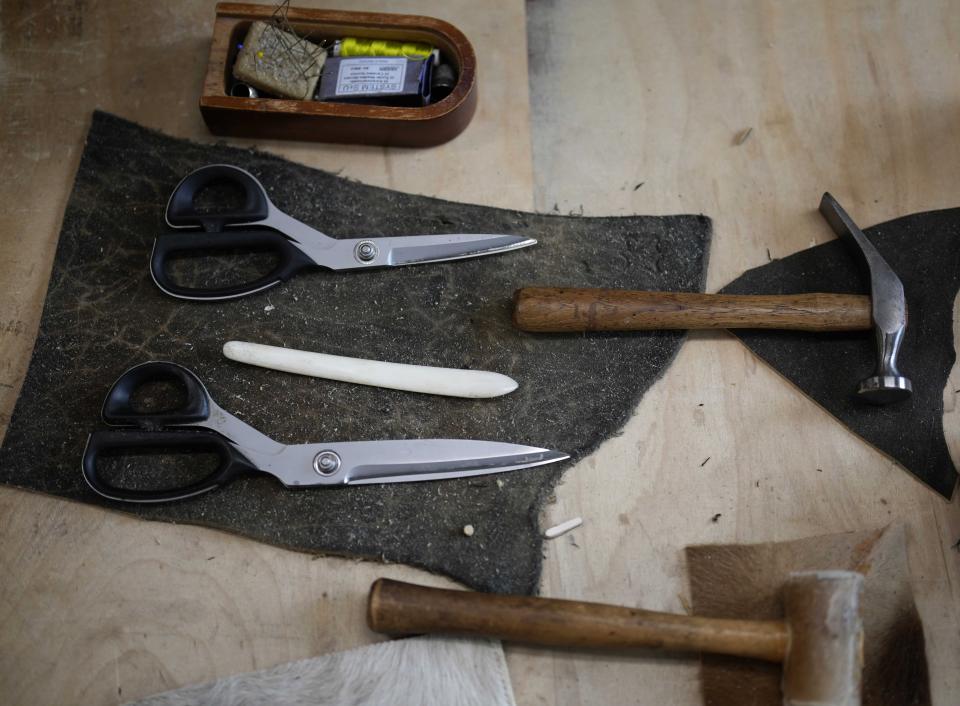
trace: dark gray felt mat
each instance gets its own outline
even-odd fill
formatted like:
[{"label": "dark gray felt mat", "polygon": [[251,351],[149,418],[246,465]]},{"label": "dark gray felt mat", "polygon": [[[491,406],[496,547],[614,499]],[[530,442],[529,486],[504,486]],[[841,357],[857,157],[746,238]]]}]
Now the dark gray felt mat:
[{"label": "dark gray felt mat", "polygon": [[[858,435],[894,459],[929,487],[950,499],[958,477],[946,445],[943,426],[943,395],[956,355],[953,344],[953,308],[960,284],[960,208],[908,215],[864,230],[904,284],[908,308],[908,325],[899,359],[901,372],[912,380],[914,393],[910,400],[881,407],[865,405],[853,395],[860,380],[873,373],[876,358],[873,332],[814,334],[802,332],[745,330],[733,331],[747,346]],[[869,279],[845,243],[836,239],[747,272],[721,291],[741,294],[814,292],[869,293]]]},{"label": "dark gray felt mat", "polygon": [[[536,336],[515,331],[510,322],[512,292],[520,286],[552,284],[701,291],[711,224],[703,216],[588,218],[541,215],[447,202],[368,186],[253,151],[196,144],[163,136],[107,114],[96,112],[65,216],[34,355],[0,455],[0,482],[133,512],[145,518],[210,525],[297,550],[383,558],[442,572],[480,590],[523,593],[536,591],[542,559],[537,513],[567,464],[473,479],[322,490],[286,490],[270,477],[259,476],[175,505],[137,506],[106,503],[86,487],[78,468],[87,433],[99,426],[99,409],[110,384],[128,367],[152,359],[174,360],[196,371],[219,405],[283,443],[386,438],[472,438],[524,443],[563,450],[578,460],[621,427],[645,390],[664,372],[681,344],[683,334]],[[358,273],[308,272],[263,294],[223,303],[188,303],[165,296],[153,284],[146,267],[153,237],[164,229],[163,212],[169,193],[185,174],[207,163],[232,163],[258,176],[279,208],[333,236],[424,234],[451,232],[515,233],[537,237],[539,245],[518,252],[472,260]],[[459,400],[325,381],[236,364],[221,356],[221,345],[232,338],[336,354],[507,373],[521,384],[510,396],[489,400]],[[466,523],[477,528],[472,538],[462,534]]]}]

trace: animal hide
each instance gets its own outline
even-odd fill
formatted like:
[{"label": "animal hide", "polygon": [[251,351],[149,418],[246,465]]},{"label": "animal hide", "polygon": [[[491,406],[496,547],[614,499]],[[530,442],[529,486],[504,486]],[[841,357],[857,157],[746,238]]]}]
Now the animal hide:
[{"label": "animal hide", "polygon": [[[905,532],[903,526],[890,526],[883,529],[821,536],[788,542],[747,545],[721,545],[688,547],[686,551],[694,614],[713,617],[765,619],[782,619],[781,589],[790,572],[830,569],[857,571],[864,575],[864,590],[861,602],[864,636],[863,706],[926,706],[931,703],[923,629],[913,600],[905,548]],[[702,662],[702,687],[706,706],[779,706],[782,702],[780,690],[781,667],[775,664],[722,656],[704,656]]]},{"label": "animal hide", "polygon": [[[945,388],[957,357],[954,348],[954,305],[960,286],[960,208],[907,215],[866,229],[865,233],[904,284],[908,309],[908,323],[899,360],[902,373],[914,380],[912,399],[880,407],[857,401],[853,392],[861,379],[873,373],[876,363],[876,343],[873,331],[814,333],[809,332],[741,329],[732,331],[745,345],[856,434],[903,466],[906,470],[949,500],[957,483],[957,471],[947,446],[943,423]],[[783,294],[803,292],[869,293],[869,280],[850,248],[839,238],[747,271],[721,291],[732,294]]]},{"label": "animal hide", "polygon": [[227,677],[214,681],[162,693],[133,703],[127,706],[294,706],[380,706],[386,704],[428,706],[516,706],[500,642],[489,640],[436,637],[418,637],[388,642],[280,665],[269,669]]}]

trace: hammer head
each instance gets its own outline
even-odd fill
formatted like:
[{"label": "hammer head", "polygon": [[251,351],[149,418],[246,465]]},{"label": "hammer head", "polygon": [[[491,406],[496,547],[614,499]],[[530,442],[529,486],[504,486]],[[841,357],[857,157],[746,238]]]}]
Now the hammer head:
[{"label": "hammer head", "polygon": [[873,404],[885,404],[905,399],[912,394],[912,384],[908,378],[900,374],[897,365],[897,358],[907,323],[907,308],[902,283],[881,255],[840,205],[829,193],[824,193],[819,210],[836,234],[851,246],[866,265],[870,277],[872,313],[877,345],[878,361],[875,374],[861,381],[858,391],[860,398]]},{"label": "hammer head", "polygon": [[792,574],[784,590],[785,615],[789,638],[782,679],[782,689],[785,706],[860,706],[863,662],[863,627],[860,615],[860,601],[863,579],[860,573],[845,571],[812,571]]}]

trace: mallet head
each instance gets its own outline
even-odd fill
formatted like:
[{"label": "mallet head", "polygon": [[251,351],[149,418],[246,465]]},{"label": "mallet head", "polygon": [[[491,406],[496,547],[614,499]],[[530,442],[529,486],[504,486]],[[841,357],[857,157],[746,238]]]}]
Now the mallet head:
[{"label": "mallet head", "polygon": [[859,608],[864,576],[858,573],[846,571],[811,571],[792,574],[784,590],[785,618],[789,635],[788,648],[783,668],[782,687],[785,705],[860,706],[863,659],[863,626]]},{"label": "mallet head", "polygon": [[907,324],[907,309],[902,283],[884,259],[831,194],[824,193],[819,209],[834,231],[839,236],[855,250],[866,265],[870,277],[872,314],[877,344],[878,361],[875,373],[861,382],[857,392],[861,399],[874,404],[885,404],[905,399],[912,394],[912,382],[898,371],[897,357]]}]

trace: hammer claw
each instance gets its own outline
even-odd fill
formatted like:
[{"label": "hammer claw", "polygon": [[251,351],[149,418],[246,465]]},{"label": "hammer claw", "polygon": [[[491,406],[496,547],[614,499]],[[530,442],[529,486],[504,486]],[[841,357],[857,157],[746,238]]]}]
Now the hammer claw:
[{"label": "hammer claw", "polygon": [[876,404],[885,404],[905,399],[912,394],[912,382],[900,373],[897,367],[897,358],[907,324],[907,311],[904,289],[900,280],[872,243],[830,193],[826,191],[822,198],[819,210],[836,234],[853,248],[867,267],[870,278],[872,316],[876,335],[878,360],[875,374],[863,380],[859,385],[858,394],[863,400]]}]

